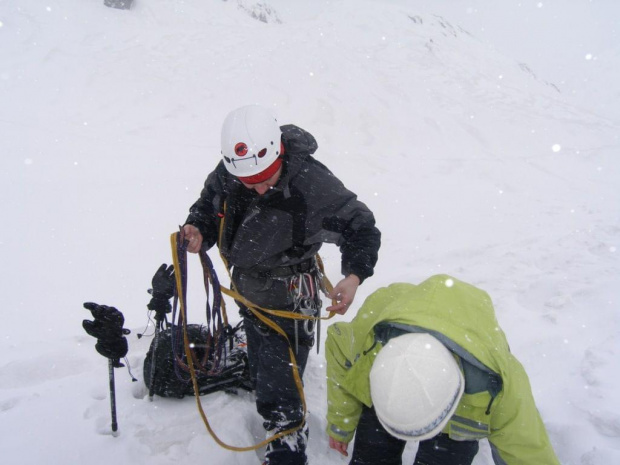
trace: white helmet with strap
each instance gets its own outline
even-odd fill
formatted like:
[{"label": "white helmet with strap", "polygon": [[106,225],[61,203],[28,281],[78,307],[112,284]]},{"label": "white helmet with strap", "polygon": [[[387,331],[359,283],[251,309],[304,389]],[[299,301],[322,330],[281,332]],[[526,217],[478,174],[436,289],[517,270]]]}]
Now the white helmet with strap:
[{"label": "white helmet with strap", "polygon": [[459,366],[453,355],[439,340],[427,333],[411,333],[393,338],[381,349],[373,363],[370,373],[371,398],[379,421],[390,434],[400,439],[419,441],[431,438],[440,433],[455,412],[464,390],[464,378]]},{"label": "white helmet with strap", "polygon": [[251,184],[262,182],[271,177],[281,167],[281,130],[276,118],[266,109],[257,105],[248,105],[237,109],[228,114],[223,124],[221,136],[221,147],[224,164],[228,171],[242,181]]}]

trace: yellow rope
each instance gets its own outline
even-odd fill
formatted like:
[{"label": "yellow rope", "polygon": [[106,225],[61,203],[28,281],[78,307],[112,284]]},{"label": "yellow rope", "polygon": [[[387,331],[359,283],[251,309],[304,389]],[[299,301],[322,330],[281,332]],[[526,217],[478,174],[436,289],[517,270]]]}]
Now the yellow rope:
[{"label": "yellow rope", "polygon": [[[275,316],[299,320],[308,320],[331,319],[335,313],[331,311],[329,317],[316,317],[288,311],[266,309],[253,304],[234,290],[221,286],[221,291],[226,295],[244,304],[259,320],[279,334],[287,341],[294,381],[299,393],[303,408],[303,417],[299,424],[287,430],[280,432],[261,442],[252,446],[240,447],[228,445],[219,438],[210,425],[200,399],[198,386],[187,330],[186,306],[183,296],[183,287],[179,265],[177,241],[178,232],[171,235],[171,243],[176,280],[181,315],[183,324],[184,348],[188,363],[198,410],[206,428],[217,444],[226,449],[240,452],[256,450],[279,438],[290,434],[300,429],[304,426],[307,413],[307,406],[302,383],[292,345],[284,330],[275,322],[263,314],[264,313]],[[221,216],[218,241],[218,248],[220,252],[220,256],[228,273],[232,287],[234,287],[227,261],[221,252],[221,241],[224,229],[226,206],[224,204],[224,215]],[[322,287],[327,293],[331,293],[333,287],[329,279],[325,276],[323,263],[321,257],[316,253],[317,263],[321,272]],[[222,305],[225,309],[224,302],[222,298]],[[332,298],[332,304],[337,303]]]}]

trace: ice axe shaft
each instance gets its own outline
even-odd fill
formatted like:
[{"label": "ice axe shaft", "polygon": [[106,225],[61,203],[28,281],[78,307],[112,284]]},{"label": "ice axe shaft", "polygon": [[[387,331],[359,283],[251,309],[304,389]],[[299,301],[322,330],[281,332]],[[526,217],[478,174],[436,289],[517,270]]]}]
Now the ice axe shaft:
[{"label": "ice axe shaft", "polygon": [[149,379],[149,401],[153,401],[154,394],[155,376],[155,372],[156,368],[155,367],[156,363],[155,363],[157,351],[159,343],[160,333],[160,329],[158,325],[154,338],[153,345],[151,355],[151,359]]},{"label": "ice axe shaft", "polygon": [[108,359],[109,363],[108,365],[109,369],[109,380],[110,392],[111,414],[111,426],[114,437],[118,429],[117,419],[116,414],[116,405],[115,390],[114,367],[114,362],[112,359]]}]

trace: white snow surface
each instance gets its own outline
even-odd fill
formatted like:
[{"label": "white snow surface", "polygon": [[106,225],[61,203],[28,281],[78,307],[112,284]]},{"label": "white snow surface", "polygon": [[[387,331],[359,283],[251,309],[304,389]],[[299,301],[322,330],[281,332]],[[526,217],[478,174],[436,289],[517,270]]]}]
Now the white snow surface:
[{"label": "white snow surface", "polygon": [[[145,329],[151,276],[161,263],[171,263],[169,236],[182,224],[206,177],[218,161],[220,124],[231,109],[254,102],[271,108],[282,123],[294,123],[313,133],[320,145],[316,155],[374,211],[383,239],[375,275],[361,286],[352,309],[341,320],[350,320],[366,297],[377,288],[398,281],[417,283],[436,273],[447,273],[489,291],[512,350],[528,370],[536,402],[562,464],[607,465],[620,463],[619,289],[620,130],[618,4],[614,1],[532,1],[262,0],[135,0],[131,10],[108,9],[101,0],[0,0],[0,174],[2,337],[0,341],[0,448],[3,464],[259,464],[263,452],[232,452],[218,446],[206,431],[192,398],[149,400],[142,378],[142,364],[151,339],[135,337]],[[115,370],[119,437],[111,435],[107,363],[80,324],[92,315],[81,306],[88,301],[115,306],[124,313],[130,333],[128,361],[138,382],[133,383],[124,369]],[[223,441],[236,446],[250,446],[266,437],[250,394],[215,393],[201,398],[211,424]],[[311,353],[305,377],[311,435],[308,450],[311,464],[345,464],[347,460],[328,448],[324,351]],[[188,310],[191,323],[204,323],[200,277],[196,256],[191,257]],[[327,245],[321,251],[332,283],[340,279],[339,250]],[[474,464],[493,463],[485,442]],[[215,249],[210,254],[224,283],[227,279]],[[407,447],[405,463],[411,463],[416,445]],[[229,318],[238,321],[233,302],[228,302]]]}]

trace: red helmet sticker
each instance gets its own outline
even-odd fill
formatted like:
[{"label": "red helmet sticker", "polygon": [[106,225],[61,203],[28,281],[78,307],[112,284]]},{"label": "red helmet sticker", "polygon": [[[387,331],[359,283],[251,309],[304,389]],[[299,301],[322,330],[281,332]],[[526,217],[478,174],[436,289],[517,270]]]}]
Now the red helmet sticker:
[{"label": "red helmet sticker", "polygon": [[242,157],[246,155],[248,151],[248,147],[245,143],[241,142],[240,142],[235,145],[235,146],[234,150],[236,155]]}]

